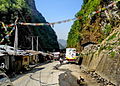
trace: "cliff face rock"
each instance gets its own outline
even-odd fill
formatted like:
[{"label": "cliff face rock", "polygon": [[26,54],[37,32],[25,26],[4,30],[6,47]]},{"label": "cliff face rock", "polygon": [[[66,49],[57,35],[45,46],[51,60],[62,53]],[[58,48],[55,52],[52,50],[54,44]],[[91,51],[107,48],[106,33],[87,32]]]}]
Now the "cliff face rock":
[{"label": "cliff face rock", "polygon": [[[104,11],[102,11],[99,13],[97,13],[93,15],[91,15],[92,12],[96,12],[101,9],[105,7],[114,2],[113,0],[84,0],[84,3],[81,10],[76,14],[76,18],[77,16],[79,20],[77,20],[76,20],[72,26],[68,36],[67,45],[69,47],[75,47],[79,50],[81,51],[82,50],[84,46],[81,46],[88,43],[93,43],[97,44],[102,42],[102,40],[103,40],[113,31],[113,27],[118,25],[119,23],[120,15],[119,17],[120,13],[120,9],[119,11],[120,7],[119,4],[120,2],[119,2],[116,4],[110,7]],[[81,18],[79,19],[79,17],[83,17]]]},{"label": "cliff face rock", "polygon": [[68,41],[67,39],[68,45],[66,46],[71,47],[76,47],[80,52],[81,50],[81,57],[83,57],[82,65],[90,71],[94,71],[104,78],[118,86],[120,85],[120,50],[120,1],[112,6],[101,12],[91,16],[92,17],[88,17],[90,13],[91,13],[100,9],[107,6],[115,1],[111,0],[84,0],[84,4],[81,10],[76,15],[76,17],[82,16],[82,19],[78,20],[75,21],[71,28],[71,31],[69,32]]},{"label": "cliff face rock", "polygon": [[93,71],[93,70],[97,72],[100,75],[113,83],[117,85],[120,85],[120,75],[119,77],[120,73],[120,51],[119,53],[120,49],[120,26],[113,29],[115,30],[104,40],[103,40],[101,44],[97,45],[92,45],[86,46],[82,52],[81,52],[83,55],[83,59],[84,57],[82,64],[82,65],[86,66],[89,70],[89,71]]},{"label": "cliff face rock", "polygon": [[46,22],[45,18],[43,17],[41,13],[38,12],[35,5],[35,1],[33,0],[26,0],[27,5],[28,4],[30,11],[31,9],[32,17],[32,22],[36,22],[35,20],[37,19],[37,22],[41,22]]},{"label": "cliff face rock", "polygon": [[[10,24],[15,22],[16,17],[20,17],[19,18],[18,22],[25,22],[38,23],[42,22],[40,23],[46,23],[46,21],[44,17],[43,17],[41,13],[38,12],[35,6],[35,4],[34,0],[10,0],[8,1],[0,1],[1,4],[0,7],[1,8],[0,11],[1,18],[0,16],[0,21],[4,22],[6,24]],[[18,32],[19,48],[26,49],[31,49],[31,36],[35,36],[39,36],[39,50],[49,51],[58,50],[59,50],[59,45],[58,45],[56,33],[54,31],[51,27],[52,26],[24,26],[18,25]],[[6,43],[13,46],[14,38],[14,31],[11,36],[9,38],[5,39],[5,41],[1,44],[6,44]],[[8,27],[8,31],[5,31],[2,27],[1,30],[3,34],[4,35],[1,35],[0,39],[1,39],[8,33],[5,33],[9,31],[13,28],[12,27]],[[36,51],[36,42],[37,38],[35,37],[34,38],[34,48]],[[9,39],[10,41],[7,40]]]}]

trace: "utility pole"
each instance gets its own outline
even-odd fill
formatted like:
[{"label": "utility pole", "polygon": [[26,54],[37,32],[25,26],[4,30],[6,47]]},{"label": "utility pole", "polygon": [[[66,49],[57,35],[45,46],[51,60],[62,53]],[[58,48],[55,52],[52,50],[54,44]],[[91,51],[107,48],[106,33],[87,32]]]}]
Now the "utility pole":
[{"label": "utility pole", "polygon": [[34,50],[34,46],[33,39],[34,36],[30,36],[32,37],[32,50]]},{"label": "utility pole", "polygon": [[38,51],[38,40],[39,36],[31,36],[32,38],[32,50],[34,50],[34,37],[37,37],[36,44],[36,51]]},{"label": "utility pole", "polygon": [[36,49],[38,52],[38,37],[40,36],[37,36],[37,44]]},{"label": "utility pole", "polygon": [[15,55],[17,53],[18,45],[18,30],[17,26],[18,16],[15,21],[15,36],[14,45],[14,49]]}]

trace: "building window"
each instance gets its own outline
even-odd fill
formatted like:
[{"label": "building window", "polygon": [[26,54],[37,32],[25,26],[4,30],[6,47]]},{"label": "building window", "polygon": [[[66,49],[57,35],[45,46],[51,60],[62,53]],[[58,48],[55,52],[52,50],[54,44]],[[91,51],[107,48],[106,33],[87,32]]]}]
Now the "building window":
[{"label": "building window", "polygon": [[26,59],[25,57],[24,60],[25,62],[29,60],[27,58]]}]

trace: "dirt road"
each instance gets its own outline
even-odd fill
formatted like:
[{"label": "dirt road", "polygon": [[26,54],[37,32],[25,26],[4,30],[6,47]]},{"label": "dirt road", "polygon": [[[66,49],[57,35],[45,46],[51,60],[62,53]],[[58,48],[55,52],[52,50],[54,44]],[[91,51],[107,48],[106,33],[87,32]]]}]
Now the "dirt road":
[{"label": "dirt road", "polygon": [[65,64],[60,66],[59,63],[60,62],[54,61],[56,62],[52,62],[47,64],[41,65],[37,67],[36,67],[31,71],[30,71],[27,73],[22,75],[18,75],[17,77],[12,79],[13,84],[16,86],[80,86],[77,83],[77,77],[78,79],[80,75],[81,76],[84,77],[86,82],[90,85],[87,86],[100,86],[97,83],[88,76],[83,74],[80,69],[80,66],[75,64]]}]

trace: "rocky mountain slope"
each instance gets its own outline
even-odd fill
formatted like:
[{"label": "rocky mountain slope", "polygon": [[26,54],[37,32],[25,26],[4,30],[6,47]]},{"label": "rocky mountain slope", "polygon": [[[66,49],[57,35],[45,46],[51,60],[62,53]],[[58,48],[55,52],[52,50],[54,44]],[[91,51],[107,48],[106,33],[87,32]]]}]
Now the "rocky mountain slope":
[{"label": "rocky mountain slope", "polygon": [[[120,51],[119,53],[120,49],[120,1],[118,0],[118,2],[105,10],[104,10],[93,15],[90,14],[95,11],[96,12],[101,9],[116,1],[114,0],[84,0],[84,3],[81,10],[76,14],[76,18],[77,17],[83,16],[82,17],[80,20],[76,20],[72,26],[68,36],[67,45],[69,47],[76,47],[81,53],[81,58],[83,58],[82,65],[89,71],[95,72],[96,73],[102,77],[102,81],[100,78],[96,78],[100,81],[98,82],[104,82],[105,84],[105,86],[108,85],[107,82],[112,82],[114,85],[119,86],[120,84]],[[103,79],[104,77],[105,79],[104,81]],[[91,17],[88,17],[89,16]]]},{"label": "rocky mountain slope", "polygon": [[[4,22],[6,24],[10,24],[15,22],[16,17],[20,17],[19,18],[18,22],[32,22],[37,23],[39,22],[46,23],[46,21],[44,17],[43,17],[41,13],[38,12],[35,6],[35,4],[34,0],[1,0],[0,3],[0,21]],[[24,49],[31,49],[31,36],[39,36],[39,50],[49,51],[58,50],[59,50],[59,45],[58,45],[56,33],[54,31],[51,27],[52,26],[24,26],[18,25],[18,31],[19,48]],[[5,39],[5,41],[1,44],[8,44],[13,46],[14,38],[14,31],[11,36],[9,38]],[[8,32],[12,29],[12,27],[8,27],[8,31],[5,31],[4,28],[1,28],[1,33],[2,33],[0,37],[1,40],[7,33]],[[34,37],[34,50],[36,47],[36,37]],[[7,40],[9,39],[10,41]]]},{"label": "rocky mountain slope", "polygon": [[119,53],[120,49],[120,26],[113,29],[115,30],[103,41],[102,42],[101,44],[95,45],[92,44],[84,48],[85,49],[81,52],[83,56],[82,57],[84,58],[82,64],[83,65],[90,71],[96,71],[96,73],[97,73],[109,81],[110,81],[115,84],[117,85],[119,84],[120,86],[120,75],[119,77],[120,73],[120,51]]},{"label": "rocky mountain slope", "polygon": [[60,48],[61,49],[67,48],[66,47],[66,40],[62,39],[58,39],[59,44]]},{"label": "rocky mountain slope", "polygon": [[72,26],[68,36],[67,45],[69,47],[75,47],[79,50],[82,50],[85,45],[92,43],[92,44],[96,44],[100,43],[113,31],[113,27],[117,26],[119,23],[119,18],[120,20],[119,14],[120,16],[119,11],[120,8],[119,1],[116,5],[112,6],[104,11],[102,11],[99,13],[97,13],[93,15],[91,15],[92,12],[96,12],[103,8],[104,8],[109,5],[109,4],[113,2],[113,0],[84,0],[84,2],[81,10],[75,15],[78,19],[79,20],[76,20]]}]

